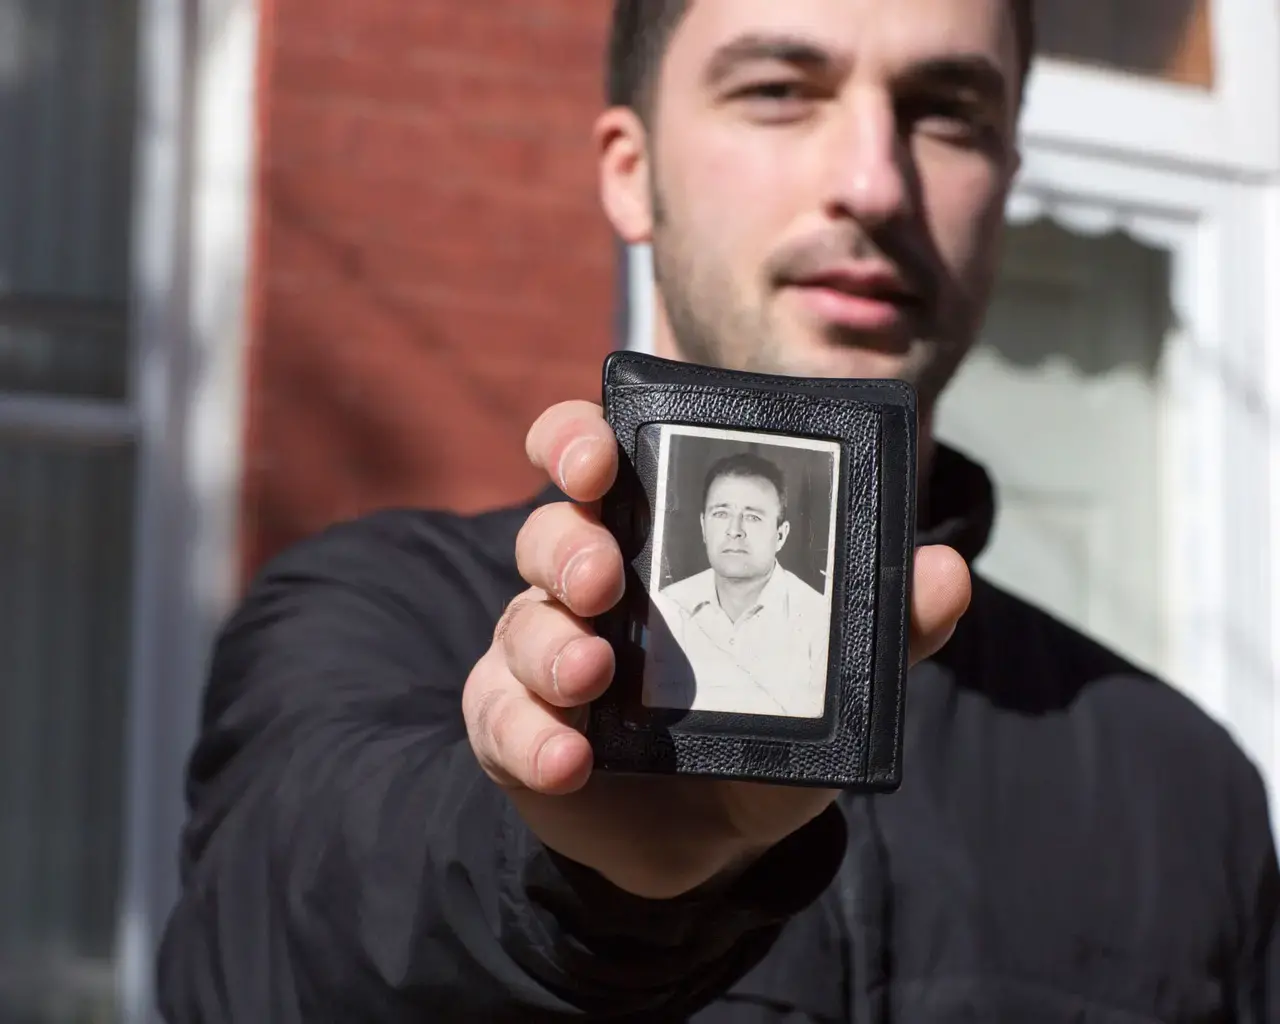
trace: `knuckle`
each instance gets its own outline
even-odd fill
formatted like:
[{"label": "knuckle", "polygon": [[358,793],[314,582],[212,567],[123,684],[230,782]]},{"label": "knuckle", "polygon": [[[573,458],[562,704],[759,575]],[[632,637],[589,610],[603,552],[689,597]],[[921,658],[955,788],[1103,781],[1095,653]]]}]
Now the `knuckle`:
[{"label": "knuckle", "polygon": [[470,719],[469,733],[473,748],[480,763],[492,774],[505,774],[503,740],[504,733],[509,727],[512,701],[500,690],[494,689],[484,693],[474,702]]},{"label": "knuckle", "polygon": [[533,538],[543,526],[543,522],[551,515],[559,503],[552,502],[535,508],[526,519],[519,532],[527,538]]},{"label": "knuckle", "polygon": [[478,694],[468,694],[464,699],[464,716],[467,726],[467,733],[474,751],[479,761],[487,768],[492,768],[494,761],[492,734],[492,719],[495,707],[502,699],[501,691],[490,689]]},{"label": "knuckle", "polygon": [[489,738],[489,750],[496,763],[496,767],[502,768],[511,763],[511,749],[515,727],[521,710],[518,701],[509,695],[499,693],[495,698],[486,701],[483,713],[484,723],[484,734]]},{"label": "knuckle", "polygon": [[492,645],[474,665],[467,678],[463,688],[461,703],[464,716],[468,723],[469,730],[475,716],[477,707],[491,689],[499,656]]},{"label": "knuckle", "polygon": [[495,689],[490,689],[469,699],[468,716],[470,726],[469,730],[474,738],[484,738],[489,736],[491,731],[490,726],[494,708],[501,699],[501,692]]},{"label": "knuckle", "polygon": [[526,615],[540,600],[540,596],[532,591],[527,591],[512,600],[499,618],[494,631],[494,641],[505,648],[510,641],[512,635],[522,623]]}]

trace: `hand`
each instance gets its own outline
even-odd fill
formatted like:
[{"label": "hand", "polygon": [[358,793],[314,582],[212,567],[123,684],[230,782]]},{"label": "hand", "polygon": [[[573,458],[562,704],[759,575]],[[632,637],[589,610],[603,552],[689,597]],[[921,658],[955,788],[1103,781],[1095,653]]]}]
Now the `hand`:
[{"label": "hand", "polygon": [[[652,898],[672,898],[751,860],[822,813],[838,792],[715,780],[623,777],[592,773],[592,749],[583,734],[588,705],[606,690],[615,671],[612,648],[592,631],[588,620],[614,606],[624,594],[624,565],[617,542],[599,522],[593,506],[609,489],[617,472],[617,443],[598,406],[574,401],[552,407],[532,426],[526,443],[529,456],[575,503],[548,504],[532,513],[517,538],[517,567],[530,588],[512,602],[497,625],[492,646],[471,672],[462,700],[471,743],[484,770],[506,791],[533,832],[550,848],[595,870],[626,891]],[[949,548],[927,547],[916,552],[910,654],[912,664],[935,653],[949,638],[970,599],[970,580],[964,559]]]}]

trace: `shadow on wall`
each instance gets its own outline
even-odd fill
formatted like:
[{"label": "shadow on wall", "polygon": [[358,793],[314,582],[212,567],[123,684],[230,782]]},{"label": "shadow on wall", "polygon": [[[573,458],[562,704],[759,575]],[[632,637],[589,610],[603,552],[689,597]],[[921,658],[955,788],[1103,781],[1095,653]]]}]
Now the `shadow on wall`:
[{"label": "shadow on wall", "polygon": [[[1157,384],[1168,340],[1183,329],[1172,303],[1171,286],[1174,270],[1171,252],[1149,246],[1119,231],[1101,235],[1078,234],[1046,219],[1007,228],[1000,282],[986,318],[981,344],[1014,368],[1031,369],[1054,360],[1065,361],[1082,376],[1098,378],[1123,369],[1136,370],[1148,383]],[[1236,403],[1267,433],[1280,441],[1280,422],[1270,410],[1258,382],[1243,375],[1197,337],[1182,337],[1181,342],[1189,348],[1198,376],[1219,380]],[[1087,304],[1100,301],[1113,303],[1109,330],[1094,329]],[[1015,293],[1032,303],[1009,301]],[[1135,288],[1142,301],[1131,303]],[[1124,289],[1114,287],[1116,279],[1124,281]]]},{"label": "shadow on wall", "polygon": [[[1066,360],[1081,376],[1098,377],[1122,368],[1136,369],[1147,381],[1156,379],[1166,340],[1176,323],[1170,295],[1171,254],[1146,245],[1119,231],[1099,236],[1076,234],[1047,219],[1007,228],[1000,280],[988,314],[981,343],[1014,367],[1033,368],[1053,360]],[[1108,330],[1098,331],[1093,306],[1099,301],[1116,306],[1101,318]],[[1125,281],[1123,295],[1107,285],[1107,279]]]}]

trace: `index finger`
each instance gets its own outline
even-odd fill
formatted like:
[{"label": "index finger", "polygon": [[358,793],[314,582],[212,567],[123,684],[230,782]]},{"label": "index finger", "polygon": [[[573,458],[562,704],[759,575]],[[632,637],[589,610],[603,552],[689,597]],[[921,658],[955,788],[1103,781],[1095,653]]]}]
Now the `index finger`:
[{"label": "index finger", "polygon": [[544,469],[565,495],[578,502],[592,502],[601,498],[613,484],[617,471],[617,445],[613,432],[605,421],[600,406],[583,401],[571,401],[558,404],[545,411],[531,427],[526,440],[526,449],[529,459],[535,466]]}]

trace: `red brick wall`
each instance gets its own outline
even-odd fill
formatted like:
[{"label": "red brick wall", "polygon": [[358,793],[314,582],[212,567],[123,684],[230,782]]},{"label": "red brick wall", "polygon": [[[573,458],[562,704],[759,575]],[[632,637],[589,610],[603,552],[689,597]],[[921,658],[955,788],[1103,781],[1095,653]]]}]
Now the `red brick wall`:
[{"label": "red brick wall", "polygon": [[378,507],[405,503],[472,510],[521,499],[540,483],[523,458],[523,436],[533,418],[551,402],[570,397],[598,397],[599,364],[613,342],[615,265],[613,243],[598,205],[589,128],[599,106],[608,3],[593,0],[272,0],[264,12],[259,215],[242,527],[247,572],[283,546],[330,523]]}]

